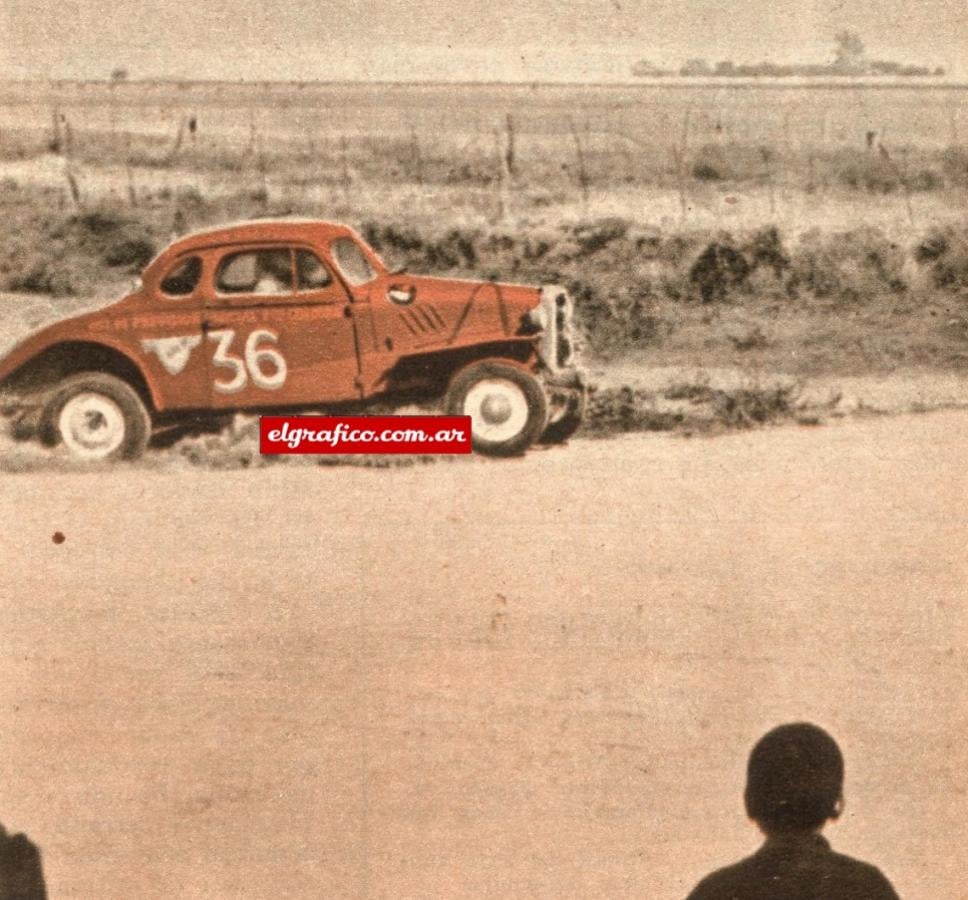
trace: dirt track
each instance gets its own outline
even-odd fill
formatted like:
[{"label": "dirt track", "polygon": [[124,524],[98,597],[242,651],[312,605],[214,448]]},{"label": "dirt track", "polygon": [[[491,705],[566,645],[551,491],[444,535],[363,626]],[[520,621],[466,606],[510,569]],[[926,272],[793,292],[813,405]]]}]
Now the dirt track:
[{"label": "dirt track", "polygon": [[3,476],[0,695],[4,712],[0,817],[9,829],[25,829],[42,845],[52,898],[510,897],[682,897],[703,872],[751,850],[757,841],[739,805],[745,753],[763,729],[800,716],[825,724],[842,740],[848,763],[847,813],[830,834],[837,848],[881,864],[906,900],[964,898],[962,851],[968,845],[966,631],[968,414],[951,412],[691,441],[659,436],[588,442],[510,462],[424,466],[393,470],[283,468],[252,472],[118,470],[106,473]]}]

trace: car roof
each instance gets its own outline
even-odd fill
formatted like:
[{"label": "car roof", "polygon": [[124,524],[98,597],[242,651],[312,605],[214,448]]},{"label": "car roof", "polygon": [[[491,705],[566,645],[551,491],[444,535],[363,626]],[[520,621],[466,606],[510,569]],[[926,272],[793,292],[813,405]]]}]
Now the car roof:
[{"label": "car roof", "polygon": [[322,220],[289,218],[283,219],[257,219],[214,227],[192,233],[176,240],[165,251],[164,256],[179,255],[189,250],[234,243],[318,240],[353,235],[352,229],[345,225]]}]

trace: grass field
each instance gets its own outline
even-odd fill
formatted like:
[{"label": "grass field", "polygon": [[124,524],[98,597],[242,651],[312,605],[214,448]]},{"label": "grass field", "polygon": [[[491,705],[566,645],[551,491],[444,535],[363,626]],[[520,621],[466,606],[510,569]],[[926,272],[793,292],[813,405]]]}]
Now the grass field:
[{"label": "grass field", "polygon": [[552,87],[341,85],[183,85],[179,84],[0,85],[0,178],[73,191],[62,171],[68,163],[84,200],[107,194],[144,201],[162,194],[200,194],[205,198],[253,193],[275,207],[307,203],[353,215],[412,216],[418,219],[556,221],[606,214],[624,216],[659,226],[738,227],[777,221],[790,225],[848,226],[858,218],[897,230],[962,215],[968,205],[968,126],[963,109],[968,92],[960,88],[841,86],[813,87],[698,86]]},{"label": "grass field", "polygon": [[[604,422],[667,427],[666,401],[633,376],[620,383],[609,373],[662,369],[699,372],[689,399],[722,402],[707,373],[721,370],[774,392],[777,376],[797,380],[959,376],[968,370],[968,157],[965,89],[937,87],[568,87],[131,84],[0,85],[0,209],[8,228],[0,253],[0,291],[18,295],[4,299],[2,344],[9,344],[38,323],[96,299],[118,297],[148,259],[172,237],[216,222],[293,213],[345,221],[357,227],[390,261],[415,271],[527,282],[563,282],[574,295],[589,358],[614,393],[599,408]],[[791,411],[773,403],[782,420]]]}]

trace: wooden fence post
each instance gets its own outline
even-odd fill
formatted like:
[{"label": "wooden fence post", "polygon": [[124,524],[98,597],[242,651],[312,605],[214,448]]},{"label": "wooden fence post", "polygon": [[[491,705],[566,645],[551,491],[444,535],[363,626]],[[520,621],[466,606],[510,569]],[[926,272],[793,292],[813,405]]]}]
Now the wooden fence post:
[{"label": "wooden fence post", "polygon": [[586,163],[586,150],[584,146],[573,117],[569,116],[569,124],[575,148],[577,169],[576,176],[582,199],[582,214],[583,218],[588,214],[590,180]]}]

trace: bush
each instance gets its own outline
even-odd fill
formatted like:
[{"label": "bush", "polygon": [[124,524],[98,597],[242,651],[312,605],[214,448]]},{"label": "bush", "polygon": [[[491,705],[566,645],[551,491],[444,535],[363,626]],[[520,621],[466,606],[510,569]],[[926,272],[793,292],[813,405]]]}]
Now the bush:
[{"label": "bush", "polygon": [[156,251],[154,243],[148,239],[135,237],[136,238],[121,239],[109,245],[102,255],[103,261],[109,266],[114,267],[125,266],[134,271],[139,271],[154,258]]},{"label": "bush", "polygon": [[928,268],[932,282],[938,288],[953,291],[968,290],[968,228],[947,226],[930,230],[914,251],[915,261]]},{"label": "bush", "polygon": [[799,406],[799,387],[789,385],[776,385],[766,388],[751,386],[739,388],[731,391],[719,390],[713,391],[710,400],[717,420],[728,429],[745,429],[794,418]]},{"label": "bush", "polygon": [[699,149],[692,165],[692,175],[696,180],[708,182],[729,181],[733,182],[759,180],[763,178],[765,171],[763,148],[746,144],[732,143],[728,144],[706,144]]},{"label": "bush", "polygon": [[706,377],[691,381],[684,381],[670,385],[663,394],[666,400],[690,403],[696,410],[689,418],[697,418],[704,428],[742,430],[790,420],[816,419],[825,409],[832,408],[836,401],[825,406],[805,403],[801,398],[802,388],[798,384],[782,383],[763,385],[753,382],[729,388],[712,387]]},{"label": "bush", "polygon": [[573,230],[573,237],[578,246],[580,256],[589,256],[594,254],[605,247],[613,241],[623,238],[627,235],[629,228],[629,222],[616,218],[609,218],[594,222],[576,225]]},{"label": "bush", "polygon": [[694,178],[699,181],[718,181],[724,178],[723,174],[713,164],[706,161],[695,162],[692,170]]},{"label": "bush", "polygon": [[17,269],[9,273],[4,280],[4,290],[15,292],[50,294],[57,296],[70,296],[82,293],[85,286],[68,264],[60,260],[48,259],[36,253],[19,260]]},{"label": "bush", "polygon": [[942,170],[947,181],[953,184],[961,186],[968,186],[968,149],[960,146],[953,146],[948,148],[942,153],[941,160]]},{"label": "bush", "polygon": [[735,290],[744,286],[750,274],[752,267],[741,251],[736,248],[730,235],[726,234],[720,240],[710,243],[693,264],[689,272],[689,282],[699,290],[702,302],[706,303],[723,300]]},{"label": "bush", "polygon": [[842,185],[854,190],[884,194],[893,193],[903,187],[897,169],[881,155],[872,151],[865,152],[851,149],[842,149],[831,156],[830,163],[836,180]]},{"label": "bush", "polygon": [[828,298],[851,302],[904,292],[906,285],[903,272],[905,260],[904,250],[888,239],[878,228],[860,228],[846,233],[822,234],[815,230],[804,235],[792,258],[788,283],[789,291],[794,294],[806,291],[819,298]]},{"label": "bush", "polygon": [[750,239],[744,244],[743,251],[752,268],[768,267],[777,279],[781,279],[791,266],[791,260],[785,248],[778,229],[774,225],[755,231]]},{"label": "bush", "polygon": [[116,233],[128,223],[120,214],[110,211],[98,210],[69,218],[67,224],[73,226],[78,226],[81,231],[93,236],[103,236]]},{"label": "bush", "polygon": [[624,385],[618,388],[593,391],[590,396],[586,413],[584,429],[589,433],[601,436],[640,431],[670,431],[683,424],[684,416],[680,413],[660,410],[657,406],[655,394]]}]

